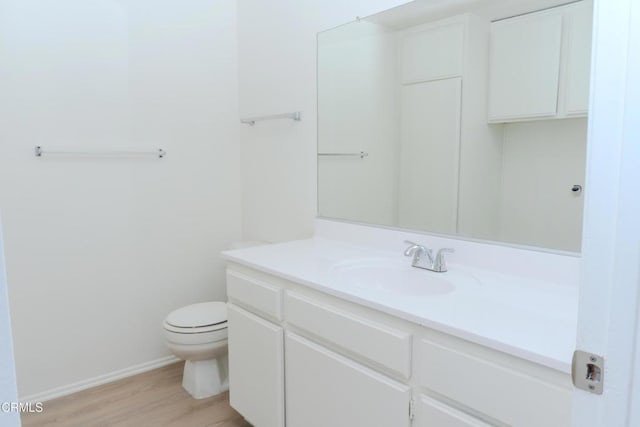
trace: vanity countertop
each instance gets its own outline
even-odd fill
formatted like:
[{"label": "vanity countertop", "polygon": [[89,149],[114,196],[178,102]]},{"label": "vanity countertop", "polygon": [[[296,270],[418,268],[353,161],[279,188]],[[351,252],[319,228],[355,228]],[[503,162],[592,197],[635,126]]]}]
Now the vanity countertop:
[{"label": "vanity countertop", "polygon": [[[576,340],[578,291],[576,286],[534,279],[450,263],[448,273],[436,273],[411,267],[411,259],[397,253],[316,237],[316,238],[227,251],[221,253],[225,260],[243,265],[406,320],[567,373],[571,372],[571,360]],[[401,278],[423,274],[426,281],[448,280],[456,286],[453,291],[422,295],[414,289],[393,291],[393,283],[380,287],[380,281],[389,280],[383,276],[367,276],[355,286],[345,286],[344,278],[339,275],[351,265],[364,265],[393,265]],[[358,271],[350,271],[352,279]]]}]

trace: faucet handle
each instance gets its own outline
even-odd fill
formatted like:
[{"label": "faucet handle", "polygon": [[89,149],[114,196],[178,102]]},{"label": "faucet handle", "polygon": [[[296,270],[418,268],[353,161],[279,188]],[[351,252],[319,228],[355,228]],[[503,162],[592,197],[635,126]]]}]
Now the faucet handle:
[{"label": "faucet handle", "polygon": [[407,240],[405,240],[404,243],[411,245],[405,250],[404,255],[406,256],[410,256],[414,255],[415,252],[421,249],[424,251],[425,247],[417,243]]},{"label": "faucet handle", "polygon": [[434,268],[433,270],[437,272],[446,272],[447,268],[444,256],[445,253],[453,253],[456,251],[452,248],[440,248],[442,249],[438,250],[436,256],[434,260]]},{"label": "faucet handle", "polygon": [[442,249],[438,250],[437,255],[439,257],[444,256],[441,254],[448,253],[455,253],[455,249],[451,248],[440,248]]},{"label": "faucet handle", "polygon": [[405,250],[404,255],[410,257],[408,256],[413,256],[413,265],[420,264],[422,263],[422,259],[425,257],[429,264],[429,265],[433,265],[434,261],[432,250],[423,245],[416,243],[411,241],[405,240],[405,243],[412,245]]}]

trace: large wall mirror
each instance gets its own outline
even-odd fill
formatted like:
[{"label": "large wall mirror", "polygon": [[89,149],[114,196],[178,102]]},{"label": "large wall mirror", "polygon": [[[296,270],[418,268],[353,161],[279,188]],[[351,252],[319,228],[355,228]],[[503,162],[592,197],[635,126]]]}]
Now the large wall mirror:
[{"label": "large wall mirror", "polygon": [[580,252],[584,187],[592,16],[592,0],[574,2],[513,0],[419,0],[318,34],[318,215],[323,217],[573,252]]}]

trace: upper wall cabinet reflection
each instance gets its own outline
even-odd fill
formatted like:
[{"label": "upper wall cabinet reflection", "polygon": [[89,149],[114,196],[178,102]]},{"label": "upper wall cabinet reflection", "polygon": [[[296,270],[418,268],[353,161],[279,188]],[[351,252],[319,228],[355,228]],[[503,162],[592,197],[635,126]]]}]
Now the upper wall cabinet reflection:
[{"label": "upper wall cabinet reflection", "polygon": [[585,116],[588,108],[589,70],[591,35],[591,6],[585,1],[491,23],[489,121],[501,122],[542,118],[559,118],[571,116]]},{"label": "upper wall cabinet reflection", "polygon": [[581,240],[582,192],[571,190],[583,185],[586,141],[591,5],[587,0],[555,8],[552,1],[461,1],[452,6],[441,6],[447,3],[421,0],[318,34],[318,175],[319,215],[367,223],[579,252]]}]

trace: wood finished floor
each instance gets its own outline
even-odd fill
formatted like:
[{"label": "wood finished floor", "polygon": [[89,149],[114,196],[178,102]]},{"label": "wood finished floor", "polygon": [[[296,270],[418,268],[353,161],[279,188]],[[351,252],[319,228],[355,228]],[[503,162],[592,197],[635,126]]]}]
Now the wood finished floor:
[{"label": "wood finished floor", "polygon": [[229,406],[228,393],[210,398],[197,400],[192,398],[181,386],[183,363],[181,362],[151,371],[46,402],[42,413],[33,413],[22,415],[22,427],[38,427],[42,426],[61,427],[90,427],[96,426],[138,427],[155,426],[180,427],[251,427],[240,415]]}]

